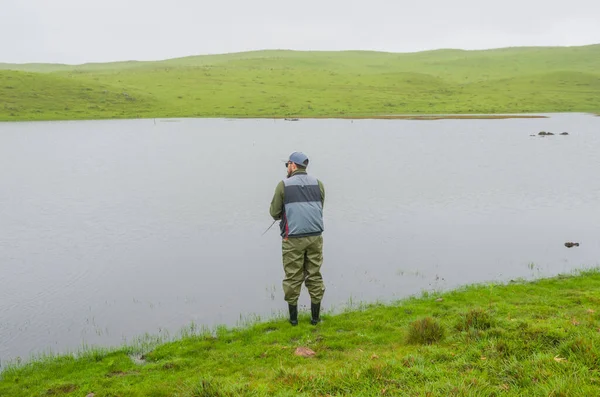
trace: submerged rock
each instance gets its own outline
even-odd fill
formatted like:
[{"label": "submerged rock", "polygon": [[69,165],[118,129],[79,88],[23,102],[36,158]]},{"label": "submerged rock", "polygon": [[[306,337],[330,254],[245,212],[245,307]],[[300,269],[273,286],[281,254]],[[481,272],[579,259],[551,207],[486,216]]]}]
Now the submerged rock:
[{"label": "submerged rock", "polygon": [[567,132],[563,132],[559,135],[569,135],[569,133]]}]

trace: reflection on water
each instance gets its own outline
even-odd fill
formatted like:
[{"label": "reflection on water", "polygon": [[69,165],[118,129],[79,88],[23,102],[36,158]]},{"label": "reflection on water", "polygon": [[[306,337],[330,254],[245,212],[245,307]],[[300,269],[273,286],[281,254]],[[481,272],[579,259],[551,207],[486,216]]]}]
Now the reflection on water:
[{"label": "reflection on water", "polygon": [[[153,120],[0,124],[0,361],[46,351],[63,351],[87,345],[118,345],[138,335],[173,333],[192,322],[210,327],[219,324],[234,324],[243,316],[270,316],[285,308],[281,288],[280,242],[276,226],[263,236],[270,222],[268,208],[275,186],[285,171],[280,162],[293,150],[302,150],[312,158],[309,171],[322,179],[327,187],[324,278],[326,283],[325,310],[340,308],[351,302],[389,301],[427,290],[442,290],[468,283],[546,276],[597,264],[600,184],[597,177],[600,117],[558,114],[546,119],[410,121],[398,120],[302,120],[292,123],[281,120],[180,120],[164,123]],[[529,136],[540,131],[569,132],[570,136]],[[580,247],[565,248],[566,241],[580,241]],[[308,305],[308,294],[303,290],[300,305]]]}]

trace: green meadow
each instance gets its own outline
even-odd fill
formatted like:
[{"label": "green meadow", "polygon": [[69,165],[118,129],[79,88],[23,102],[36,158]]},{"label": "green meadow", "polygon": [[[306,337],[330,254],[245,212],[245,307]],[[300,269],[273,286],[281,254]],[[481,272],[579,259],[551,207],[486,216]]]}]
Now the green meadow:
[{"label": "green meadow", "polygon": [[[13,364],[0,373],[0,396],[95,396],[179,396],[183,397],[218,396],[594,396],[600,391],[600,270],[589,270],[533,281],[514,281],[504,284],[478,284],[443,293],[428,293],[389,304],[360,305],[338,314],[322,316],[323,321],[316,326],[309,325],[309,313],[301,314],[299,327],[292,327],[283,317],[234,328],[219,327],[211,331],[190,327],[179,339],[167,342],[106,350],[88,350],[77,356],[44,357],[21,365]],[[315,355],[296,356],[297,348],[310,349]]]},{"label": "green meadow", "polygon": [[442,50],[411,53],[391,53],[360,51],[308,52],[274,50],[218,55],[195,56],[152,62],[124,62],[79,65],[37,64],[0,64],[0,121],[41,120],[186,117],[375,117],[387,115],[474,114],[565,112],[600,113],[600,44],[577,47],[548,47],[508,48],[482,51]]}]

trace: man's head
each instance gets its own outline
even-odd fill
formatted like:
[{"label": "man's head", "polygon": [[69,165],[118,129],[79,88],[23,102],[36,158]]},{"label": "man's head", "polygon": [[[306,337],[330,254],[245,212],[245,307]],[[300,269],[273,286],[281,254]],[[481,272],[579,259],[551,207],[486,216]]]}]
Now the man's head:
[{"label": "man's head", "polygon": [[300,152],[293,152],[290,156],[288,162],[285,163],[287,168],[288,174],[288,178],[294,172],[299,169],[304,171],[308,165],[309,161],[308,157],[304,153]]}]

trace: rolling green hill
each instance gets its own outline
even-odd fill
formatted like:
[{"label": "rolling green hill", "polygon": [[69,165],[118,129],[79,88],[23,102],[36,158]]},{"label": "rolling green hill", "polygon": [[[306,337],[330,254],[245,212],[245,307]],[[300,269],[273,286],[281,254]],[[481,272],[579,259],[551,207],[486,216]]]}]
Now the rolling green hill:
[{"label": "rolling green hill", "polygon": [[134,90],[125,91],[116,89],[111,85],[71,78],[62,75],[33,73],[16,71],[0,71],[0,120],[51,120],[138,117],[142,115],[147,115],[156,108],[158,101],[148,94]]},{"label": "rolling green hill", "polygon": [[362,51],[310,52],[276,50],[217,55],[195,56],[152,62],[125,62],[76,65],[30,64],[18,65],[0,64],[0,120],[88,119],[103,118],[168,117],[261,117],[373,116],[397,114],[472,113],[518,113],[575,111],[580,112],[600,112],[600,45],[576,47],[547,47],[509,48],[481,51],[441,50],[412,53],[389,53]]}]

